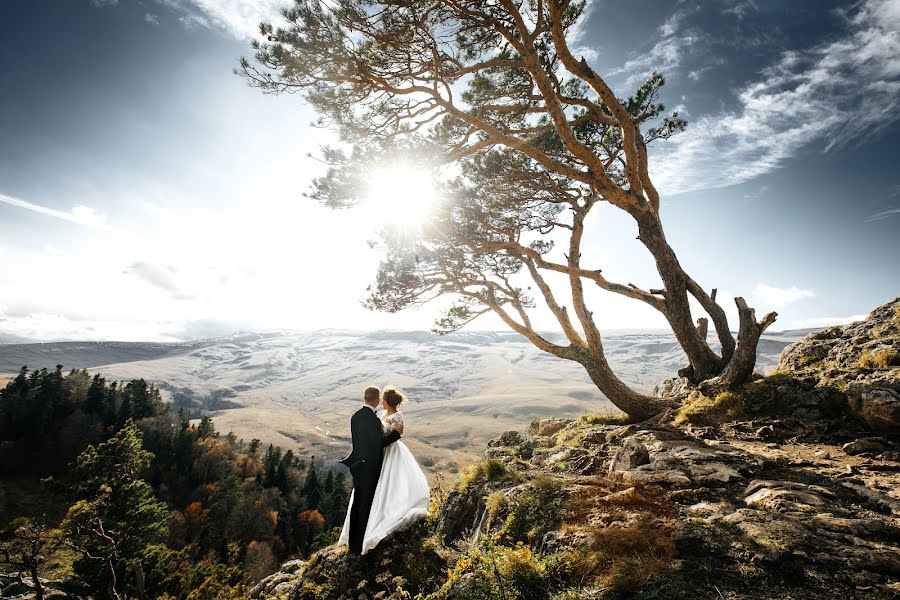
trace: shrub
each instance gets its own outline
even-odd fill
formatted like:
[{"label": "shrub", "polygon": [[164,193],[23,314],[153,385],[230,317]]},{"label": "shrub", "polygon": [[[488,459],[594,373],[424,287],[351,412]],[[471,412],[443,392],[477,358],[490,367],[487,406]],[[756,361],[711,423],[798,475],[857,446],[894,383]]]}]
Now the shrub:
[{"label": "shrub", "polygon": [[519,480],[518,474],[511,470],[507,465],[500,461],[493,459],[486,459],[469,466],[461,476],[457,484],[457,488],[461,491],[479,485],[494,481],[514,481]]},{"label": "shrub", "polygon": [[550,599],[552,588],[559,583],[547,575],[550,561],[533,552],[529,547],[520,544],[513,548],[494,545],[486,541],[481,545],[460,556],[448,573],[447,581],[435,593],[424,597],[430,600],[442,600],[449,597],[471,600],[492,600],[503,597],[507,600],[541,600]]},{"label": "shrub", "polygon": [[501,500],[494,494],[488,497],[488,510],[495,509],[491,514],[492,518],[496,513],[506,514],[506,518],[502,527],[495,537],[499,543],[510,545],[521,542],[533,545],[540,542],[545,533],[559,526],[563,520],[562,501],[559,483],[549,478],[540,478],[533,481],[528,490],[512,498],[505,497]]}]

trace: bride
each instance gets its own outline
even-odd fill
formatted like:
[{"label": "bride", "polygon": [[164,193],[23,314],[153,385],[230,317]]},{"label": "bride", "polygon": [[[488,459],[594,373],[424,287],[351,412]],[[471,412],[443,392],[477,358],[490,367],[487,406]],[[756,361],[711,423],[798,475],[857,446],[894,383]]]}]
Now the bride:
[{"label": "bride", "polygon": [[[429,488],[427,479],[411,452],[401,440],[389,445],[384,451],[383,462],[363,540],[362,554],[366,554],[387,536],[406,527],[427,514],[429,503]],[[390,387],[383,392],[382,405],[385,411],[382,421],[382,428],[385,436],[393,430],[403,433],[403,417],[397,407],[403,402],[404,396]],[[353,493],[351,493],[347,514],[338,542],[339,545],[347,545],[349,540],[350,508],[353,504]]]}]

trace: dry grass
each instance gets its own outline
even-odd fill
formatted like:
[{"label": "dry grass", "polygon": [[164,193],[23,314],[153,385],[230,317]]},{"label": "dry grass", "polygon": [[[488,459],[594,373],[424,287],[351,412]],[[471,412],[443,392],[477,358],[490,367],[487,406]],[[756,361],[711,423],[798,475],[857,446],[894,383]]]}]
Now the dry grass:
[{"label": "dry grass", "polygon": [[584,580],[594,580],[597,584],[617,590],[634,590],[646,584],[651,578],[667,569],[676,553],[672,524],[644,514],[635,522],[619,525],[594,527],[588,530],[591,542],[574,553],[574,568]]},{"label": "dry grass", "polygon": [[604,411],[581,415],[578,420],[578,423],[586,425],[624,425],[630,422],[628,415],[623,412],[616,410],[608,410]]},{"label": "dry grass", "polygon": [[596,477],[572,493],[565,508],[565,529],[587,535],[589,542],[573,553],[573,565],[582,581],[593,581],[595,585],[616,590],[633,590],[647,583],[651,578],[667,569],[675,554],[672,524],[679,511],[658,488],[650,486],[628,486],[620,481],[604,477]]},{"label": "dry grass", "polygon": [[900,365],[900,353],[889,347],[882,347],[875,350],[862,352],[858,360],[858,365],[861,368],[876,369],[886,369],[892,366]]},{"label": "dry grass", "polygon": [[635,512],[669,518],[677,515],[677,508],[667,499],[658,488],[646,486],[631,486],[615,479],[599,476],[588,480],[571,494],[565,509],[567,529],[576,529],[604,517],[608,522],[621,518],[631,512]]}]

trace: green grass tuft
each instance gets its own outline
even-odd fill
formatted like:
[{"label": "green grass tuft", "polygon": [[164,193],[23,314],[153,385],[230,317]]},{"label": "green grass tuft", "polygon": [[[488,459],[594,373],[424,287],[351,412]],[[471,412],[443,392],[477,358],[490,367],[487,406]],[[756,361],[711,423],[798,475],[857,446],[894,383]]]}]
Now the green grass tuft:
[{"label": "green grass tuft", "polygon": [[520,480],[520,476],[506,465],[502,462],[494,459],[486,459],[473,464],[466,468],[460,477],[457,483],[457,489],[461,491],[475,486],[494,481],[516,481]]}]

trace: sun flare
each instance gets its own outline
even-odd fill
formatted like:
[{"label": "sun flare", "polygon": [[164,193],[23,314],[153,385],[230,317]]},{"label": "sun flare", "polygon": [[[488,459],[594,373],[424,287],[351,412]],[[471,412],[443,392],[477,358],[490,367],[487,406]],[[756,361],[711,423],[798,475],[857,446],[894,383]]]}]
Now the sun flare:
[{"label": "sun flare", "polygon": [[439,200],[439,194],[430,173],[424,169],[403,164],[380,169],[373,176],[365,202],[373,220],[380,225],[408,229],[416,228],[426,221]]}]

